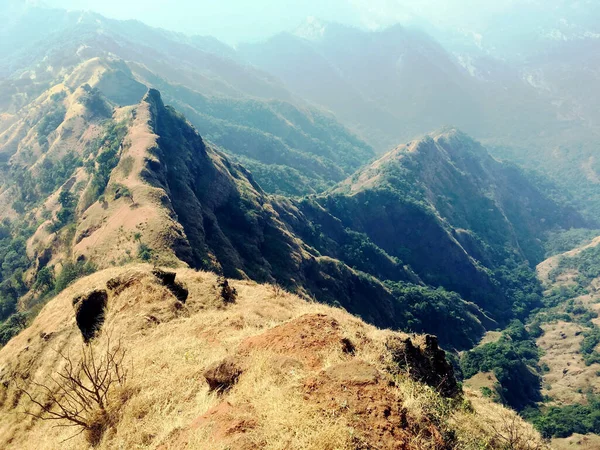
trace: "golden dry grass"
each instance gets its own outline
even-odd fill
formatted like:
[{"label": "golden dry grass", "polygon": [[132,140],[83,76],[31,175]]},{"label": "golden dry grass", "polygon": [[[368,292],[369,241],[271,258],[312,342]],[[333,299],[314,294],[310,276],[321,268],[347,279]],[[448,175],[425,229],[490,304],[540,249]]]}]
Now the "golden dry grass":
[{"label": "golden dry grass", "polygon": [[554,450],[596,450],[600,448],[600,436],[592,434],[585,435],[575,434],[567,438],[558,438],[552,440],[551,445]]},{"label": "golden dry grass", "polygon": [[583,339],[582,332],[586,329],[577,323],[559,321],[543,325],[544,333],[537,341],[537,346],[545,352],[539,362],[548,365],[549,371],[543,376],[543,394],[549,396],[555,401],[560,404],[585,403],[586,399],[585,392],[591,387],[595,388],[600,387],[600,383],[596,374],[600,369],[599,363],[586,366],[580,352],[580,345]]},{"label": "golden dry grass", "polygon": [[[127,267],[107,269],[79,281],[46,305],[32,325],[0,350],[0,380],[9,381],[11,372],[28,373],[24,383],[33,380],[43,382],[63,364],[56,350],[76,355],[83,340],[74,320],[73,297],[91,289],[104,288],[108,280],[117,276],[134,280],[120,295],[110,295],[105,325],[96,345],[101,345],[106,336],[121,339],[128,351],[128,363],[133,369],[125,392],[113,393],[117,415],[115,427],[106,433],[98,448],[223,449],[303,449],[326,450],[360,448],[362,425],[342,408],[328,410],[309,399],[304,388],[307,377],[318,376],[324,370],[350,360],[364,361],[384,373],[386,364],[384,342],[393,332],[376,329],[341,310],[306,301],[270,286],[244,281],[232,282],[239,293],[237,303],[225,306],[220,298],[215,274],[179,269],[176,276],[188,286],[190,294],[184,307],[178,307],[174,296],[152,276],[148,265],[132,265]],[[512,413],[471,392],[462,403],[452,404],[442,398],[432,389],[400,376],[393,385],[382,383],[390,397],[399,401],[409,423],[407,448],[434,449],[441,430],[453,430],[457,437],[457,449],[502,448],[502,433],[516,432],[532,446],[518,445],[514,449],[543,448],[538,435]],[[338,346],[325,346],[319,351],[320,365],[315,367],[294,363],[289,365],[277,349],[251,347],[243,354],[245,370],[238,383],[228,392],[221,394],[210,392],[203,376],[206,367],[228,356],[240,354],[244,341],[295,319],[321,313],[339,323],[338,333],[355,343],[355,353],[350,355]],[[30,449],[78,449],[88,447],[82,435],[69,439],[74,430],[53,427],[53,423],[32,418],[22,413],[31,406],[24,397],[19,398],[11,382],[0,386],[0,448]],[[507,430],[495,429],[505,421]]]}]

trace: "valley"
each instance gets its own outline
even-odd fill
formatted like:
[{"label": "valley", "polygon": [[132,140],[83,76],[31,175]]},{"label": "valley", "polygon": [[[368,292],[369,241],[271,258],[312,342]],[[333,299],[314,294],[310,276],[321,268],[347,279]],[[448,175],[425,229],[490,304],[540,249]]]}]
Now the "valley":
[{"label": "valley", "polygon": [[[596,172],[597,117],[594,111],[597,40],[592,30],[566,32],[561,42],[531,38],[521,52],[500,45],[493,34],[476,46],[465,37],[406,24],[373,30],[312,19],[296,31],[283,32],[262,41],[229,46],[211,37],[193,36],[88,12],[70,11],[11,0],[0,11],[0,141],[0,447],[64,448],[335,449],[593,449],[600,435],[600,178]],[[97,356],[106,366],[102,397],[85,364]],[[585,96],[573,84],[592,86],[593,95]]]}]

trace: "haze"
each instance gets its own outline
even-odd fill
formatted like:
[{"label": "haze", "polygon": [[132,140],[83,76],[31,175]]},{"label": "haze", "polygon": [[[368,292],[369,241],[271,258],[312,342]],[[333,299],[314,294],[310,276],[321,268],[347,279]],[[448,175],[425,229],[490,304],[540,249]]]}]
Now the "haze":
[{"label": "haze", "polygon": [[[428,22],[438,27],[460,29],[474,26],[478,31],[496,14],[508,10],[517,3],[513,0],[486,2],[471,0],[411,0],[407,1],[387,0],[296,0],[289,1],[269,0],[257,0],[250,2],[245,0],[203,1],[188,0],[164,1],[131,0],[126,2],[119,0],[46,0],[46,5],[74,10],[91,10],[112,18],[121,19],[136,19],[154,26],[192,34],[211,35],[230,44],[246,41],[261,40],[279,32],[294,29],[308,16],[373,29],[384,27],[396,23]],[[538,1],[527,1],[520,4],[538,4]]]}]

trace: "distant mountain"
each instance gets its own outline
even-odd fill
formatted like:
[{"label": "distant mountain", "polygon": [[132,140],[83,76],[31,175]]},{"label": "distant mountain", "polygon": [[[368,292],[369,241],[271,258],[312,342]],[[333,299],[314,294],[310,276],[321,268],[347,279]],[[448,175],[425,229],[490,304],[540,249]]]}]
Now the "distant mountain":
[{"label": "distant mountain", "polygon": [[[514,138],[535,136],[542,131],[542,126],[554,119],[550,105],[514,73],[498,64],[492,77],[480,78],[432,38],[419,30],[397,26],[382,31],[370,32],[331,23],[319,24],[319,34],[309,39],[296,35],[282,33],[263,43],[241,46],[240,53],[257,66],[279,77],[293,92],[330,109],[345,123],[358,130],[360,135],[380,150],[446,125],[457,126],[482,138],[502,138],[504,133]],[[513,94],[506,99],[506,90]],[[529,120],[521,121],[526,114]]]},{"label": "distant mountain", "polygon": [[[295,33],[283,33],[261,43],[240,46],[239,52],[246,60],[276,76],[293,92],[332,111],[339,119],[380,152],[444,126],[458,127],[486,144],[497,157],[515,162],[550,177],[571,199],[578,209],[596,219],[600,216],[600,176],[594,162],[595,144],[600,137],[600,121],[596,86],[600,81],[600,38],[592,17],[600,18],[595,6],[563,4],[557,11],[544,13],[542,3],[532,2],[527,7],[540,16],[540,28],[527,28],[520,23],[538,23],[538,15],[506,15],[480,29],[464,30],[460,33],[441,32],[432,27],[427,28],[438,40],[414,28],[397,26],[380,31],[366,31],[312,19]],[[581,18],[584,11],[589,11],[591,17]],[[562,9],[572,12],[562,17]],[[500,42],[513,44],[501,48]]]},{"label": "distant mountain", "polygon": [[[96,14],[47,10],[33,7],[13,16],[3,31],[8,36],[25,34],[29,38],[5,47],[6,56],[0,64],[0,70],[6,77],[0,84],[0,133],[12,126],[45,91],[60,83],[75,71],[85,77],[95,70],[97,78],[92,84],[117,106],[137,105],[149,86],[161,89],[168,101],[182,110],[207,139],[224,148],[235,149],[235,155],[255,172],[256,177],[268,192],[290,195],[300,195],[323,191],[349,175],[374,156],[373,150],[338,123],[332,115],[307,105],[290,94],[272,76],[234,60],[235,51],[212,38],[190,37],[148,27],[138,22],[123,22],[106,19]],[[43,34],[32,33],[30,37],[24,30],[34,28]],[[95,63],[87,63],[94,58],[101,58]],[[42,41],[38,40],[45,32],[47,37]]]}]

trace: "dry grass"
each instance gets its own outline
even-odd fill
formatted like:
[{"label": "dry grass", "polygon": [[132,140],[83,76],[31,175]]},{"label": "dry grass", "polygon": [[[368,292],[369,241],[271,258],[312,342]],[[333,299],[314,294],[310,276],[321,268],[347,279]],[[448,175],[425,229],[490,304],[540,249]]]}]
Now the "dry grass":
[{"label": "dry grass", "polygon": [[549,371],[543,376],[543,394],[548,395],[557,403],[562,404],[585,403],[586,398],[584,393],[591,387],[595,389],[600,388],[600,381],[595,373],[600,369],[600,364],[586,365],[580,352],[580,345],[583,339],[584,326],[572,322],[556,321],[558,322],[543,325],[544,333],[537,341],[537,346],[545,352],[539,361],[543,364],[547,364]]},{"label": "dry grass", "polygon": [[600,436],[592,434],[585,435],[575,434],[570,437],[562,439],[553,439],[551,445],[554,450],[597,450],[600,446]]},{"label": "dry grass", "polygon": [[[117,276],[133,280],[130,287],[110,297],[104,330],[121,339],[131,358],[132,371],[124,395],[114,395],[114,407],[119,411],[117,424],[106,432],[98,448],[142,448],[253,449],[303,449],[325,450],[358,448],[368,415],[356,416],[350,408],[326,408],[308,399],[304,386],[308,378],[317,377],[327,369],[348,361],[364,361],[385,375],[384,341],[393,332],[376,329],[340,310],[309,302],[267,285],[258,285],[252,282],[232,282],[238,293],[236,304],[226,305],[220,299],[216,275],[184,269],[177,270],[178,279],[187,285],[191,294],[183,307],[150,273],[150,266],[135,265],[105,270],[77,282],[46,306],[31,326],[0,350],[0,380],[6,380],[13,371],[28,372],[29,380],[42,381],[61,368],[56,350],[76,352],[81,344],[81,335],[75,323],[71,300],[76,294],[97,288],[104,288],[108,280]],[[469,402],[454,404],[443,399],[432,389],[401,377],[392,384],[382,383],[386,401],[398,401],[408,420],[406,448],[423,449],[439,448],[439,438],[451,430],[456,436],[458,449],[503,448],[493,427],[499,415],[513,414],[474,394],[469,394]],[[340,323],[337,332],[355,344],[355,354],[348,354],[338,345],[325,345],[319,351],[320,365],[311,367],[273,349],[257,348],[240,353],[243,341],[307,314],[325,314]],[[87,447],[82,435],[59,443],[70,437],[72,432],[22,414],[31,405],[10,386],[0,386],[0,448],[77,449]],[[208,366],[236,353],[244,362],[245,370],[238,383],[227,393],[210,392],[202,374]],[[520,419],[513,424],[529,442],[539,443],[539,436]],[[514,449],[540,448],[521,445]],[[363,403],[368,406],[370,401],[367,396]]]}]

